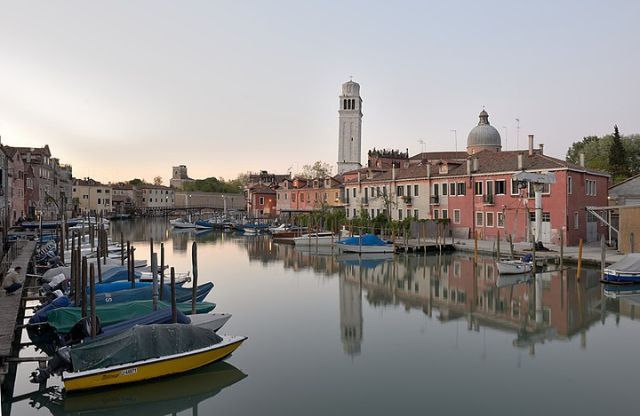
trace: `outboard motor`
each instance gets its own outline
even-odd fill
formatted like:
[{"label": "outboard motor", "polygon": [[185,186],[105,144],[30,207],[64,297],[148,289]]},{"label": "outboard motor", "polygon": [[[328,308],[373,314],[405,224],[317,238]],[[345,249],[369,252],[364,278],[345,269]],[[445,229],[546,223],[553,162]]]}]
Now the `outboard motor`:
[{"label": "outboard motor", "polygon": [[48,362],[46,368],[41,369],[39,368],[32,372],[30,382],[39,384],[45,382],[53,374],[60,374],[64,371],[72,371],[72,366],[70,354],[70,347],[60,347]]},{"label": "outboard motor", "polygon": [[[91,336],[91,317],[85,317],[76,323],[71,329],[63,338],[65,345],[71,345],[76,344]],[[96,334],[99,334],[101,331],[101,324],[100,320],[98,316],[96,316]]]}]

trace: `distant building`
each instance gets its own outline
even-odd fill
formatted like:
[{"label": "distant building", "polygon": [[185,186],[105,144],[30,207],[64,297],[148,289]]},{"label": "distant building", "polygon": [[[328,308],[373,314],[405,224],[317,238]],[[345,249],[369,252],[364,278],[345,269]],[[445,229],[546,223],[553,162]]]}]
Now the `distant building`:
[{"label": "distant building", "polygon": [[111,184],[112,191],[112,195],[111,199],[112,203],[112,212],[119,214],[133,213],[136,208],[136,201],[141,201],[141,196],[139,196],[140,192],[136,188],[129,184],[121,183]]},{"label": "distant building", "polygon": [[81,180],[77,179],[73,182],[72,195],[76,205],[77,210],[82,214],[99,215],[105,215],[111,212],[112,208],[111,201],[111,185],[103,184],[91,178],[86,178]]},{"label": "distant building", "polygon": [[640,205],[640,174],[639,174],[625,180],[609,187],[609,196],[610,202],[614,205]]},{"label": "distant building", "polygon": [[278,214],[282,215],[319,210],[323,208],[340,207],[342,210],[343,202],[341,196],[342,192],[340,180],[336,177],[307,179],[301,178],[286,179],[282,181],[276,190],[277,210]]},{"label": "distant building", "polygon": [[273,174],[264,170],[257,173],[249,173],[247,183],[244,188],[247,214],[251,217],[258,218],[266,217],[274,219],[277,215],[277,211],[276,190],[281,182],[292,177],[290,174]]},{"label": "distant building", "polygon": [[246,201],[243,193],[217,193],[190,191],[175,191],[175,208],[206,208],[218,210],[224,210],[225,208],[229,211],[233,210],[237,211],[246,209]]},{"label": "distant building", "polygon": [[140,208],[147,210],[149,209],[166,208],[175,208],[175,190],[169,187],[159,185],[143,184],[137,187],[140,192],[141,199]]},{"label": "distant building", "polygon": [[25,167],[18,148],[11,148],[7,147],[7,152],[10,157],[8,169],[9,183],[8,197],[9,197],[8,205],[9,213],[9,225],[13,225],[20,219],[25,217],[25,178],[24,171]]},{"label": "distant building", "polygon": [[342,93],[339,98],[339,132],[338,155],[338,174],[361,168],[361,146],[362,108],[362,100],[360,96],[360,85],[352,81],[348,81],[342,85]]},{"label": "distant building", "polygon": [[170,186],[173,188],[183,190],[186,184],[194,182],[194,180],[188,176],[186,164],[172,167],[172,177],[170,180]]}]

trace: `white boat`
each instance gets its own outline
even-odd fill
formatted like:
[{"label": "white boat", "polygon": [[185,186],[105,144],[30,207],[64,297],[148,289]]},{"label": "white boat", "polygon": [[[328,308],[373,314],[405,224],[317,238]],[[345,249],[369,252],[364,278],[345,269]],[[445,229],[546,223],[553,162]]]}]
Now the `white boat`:
[{"label": "white boat", "polygon": [[243,230],[245,235],[257,235],[259,232],[259,230],[255,228],[244,228],[244,230]]},{"label": "white boat", "polygon": [[532,262],[528,262],[521,260],[511,260],[503,259],[496,262],[497,267],[499,274],[520,274],[527,273],[531,272],[532,268]]},{"label": "white boat", "polygon": [[192,228],[196,228],[196,225],[193,223],[180,218],[174,220],[170,220],[170,224],[175,228],[180,228],[185,229]]},{"label": "white boat", "polygon": [[290,228],[285,224],[283,223],[276,227],[269,227],[269,232],[274,233],[283,232],[288,230]]},{"label": "white boat", "polygon": [[293,238],[294,245],[310,245],[308,246],[317,245],[331,245],[338,240],[335,235],[331,232],[320,232],[316,233],[312,233],[301,235],[303,236]]},{"label": "white boat", "polygon": [[217,331],[231,318],[231,314],[225,313],[207,313],[205,314],[200,314],[190,315],[189,318],[192,325],[205,328],[213,331]]}]

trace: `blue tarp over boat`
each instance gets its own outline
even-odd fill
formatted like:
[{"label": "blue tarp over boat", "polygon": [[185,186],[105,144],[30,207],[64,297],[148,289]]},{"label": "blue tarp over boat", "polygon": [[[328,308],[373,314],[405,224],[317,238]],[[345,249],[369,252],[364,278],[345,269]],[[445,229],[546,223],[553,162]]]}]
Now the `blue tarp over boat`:
[{"label": "blue tarp over boat", "polygon": [[[172,323],[172,312],[171,308],[165,308],[128,320],[104,327],[97,338],[98,339],[104,337],[111,336],[125,331],[131,328],[135,325],[167,324]],[[177,323],[188,324],[191,322],[190,318],[186,316],[183,312],[177,309]]]},{"label": "blue tarp over boat", "polygon": [[360,246],[358,245],[369,246],[384,246],[388,244],[377,236],[373,234],[364,234],[366,235],[355,237],[350,237],[340,241],[337,243],[340,244],[354,246]]},{"label": "blue tarp over boat", "polygon": [[[95,293],[97,294],[131,289],[131,282],[124,280],[126,281],[117,281],[109,283],[103,283],[95,285]],[[136,287],[145,287],[153,284],[150,282],[140,282],[136,281]],[[86,289],[87,294],[90,294],[90,288]]]},{"label": "blue tarp over boat", "polygon": [[[147,300],[152,298],[152,287],[150,284],[149,286],[139,287],[132,289],[123,290],[112,292],[108,292],[96,294],[95,299],[97,305],[108,303],[116,303],[127,302],[135,300]],[[192,296],[192,288],[184,288],[186,287],[176,285],[176,302],[186,302],[191,300]],[[214,285],[210,282],[198,286],[197,289],[196,300],[199,302],[203,301],[204,299],[212,289]],[[164,286],[165,293],[170,293],[170,289]]]},{"label": "blue tarp over boat", "polygon": [[37,311],[33,315],[29,320],[29,324],[35,324],[49,321],[48,320],[48,316],[50,312],[56,309],[70,306],[71,302],[67,296],[62,296],[55,299],[48,304]]},{"label": "blue tarp over boat", "polygon": [[[102,273],[102,283],[109,283],[119,281],[124,281],[128,280],[129,276],[128,275],[128,271],[126,267],[114,267],[107,270]],[[134,273],[135,278],[140,278],[141,273],[136,271]]]}]

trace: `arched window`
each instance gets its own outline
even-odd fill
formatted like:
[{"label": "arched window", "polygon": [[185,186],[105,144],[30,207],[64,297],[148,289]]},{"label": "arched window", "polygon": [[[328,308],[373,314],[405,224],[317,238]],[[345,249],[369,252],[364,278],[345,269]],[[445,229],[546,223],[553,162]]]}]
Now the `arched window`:
[{"label": "arched window", "polygon": [[343,101],[343,109],[345,109],[346,111],[347,107],[347,101],[345,98]]},{"label": "arched window", "polygon": [[352,99],[351,102],[351,108],[354,109],[355,109],[355,99]]}]

